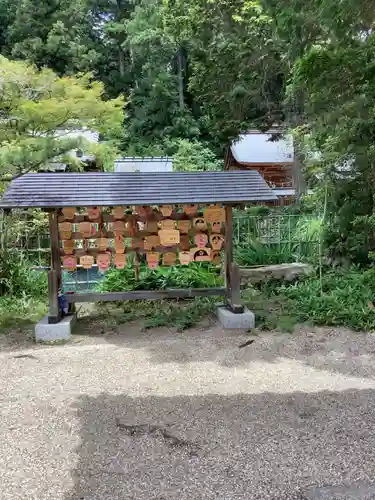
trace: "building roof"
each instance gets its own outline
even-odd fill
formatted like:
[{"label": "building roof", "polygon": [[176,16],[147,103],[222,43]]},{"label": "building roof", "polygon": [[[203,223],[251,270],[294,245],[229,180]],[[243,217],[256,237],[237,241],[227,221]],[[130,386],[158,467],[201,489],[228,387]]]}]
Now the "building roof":
[{"label": "building roof", "polygon": [[63,138],[61,139],[67,138],[71,139],[76,138],[82,138],[90,142],[95,143],[99,143],[99,132],[87,129],[88,128],[84,128],[80,129],[65,130],[61,129],[57,130],[55,134],[56,138]]},{"label": "building roof", "polygon": [[[286,197],[294,197],[296,194],[296,190],[293,188],[283,188],[277,187],[272,189],[273,193],[279,198]],[[310,195],[313,194],[313,190],[309,189],[304,193]]]},{"label": "building roof", "polygon": [[125,157],[119,159],[114,162],[115,168],[115,172],[172,172],[173,168],[173,163],[171,158],[167,157]]},{"label": "building roof", "polygon": [[239,163],[244,165],[261,164],[292,164],[294,159],[294,151],[292,137],[283,137],[273,141],[274,134],[280,134],[275,130],[271,130],[266,133],[252,131],[246,134],[240,135],[238,139],[231,144],[231,151],[235,160]]},{"label": "building roof", "polygon": [[257,171],[233,171],[227,172],[218,171],[214,172],[155,172],[151,174],[138,172],[132,173],[55,173],[27,174],[12,181],[0,202],[0,208],[33,207],[47,208],[52,207],[91,206],[146,205],[190,203],[225,203],[271,201],[278,199]]},{"label": "building roof", "polygon": [[[70,130],[60,129],[56,131],[55,136],[56,139],[82,139],[88,143],[97,144],[99,143],[99,132],[95,131],[85,128],[75,129]],[[90,155],[84,153],[78,158],[83,162],[88,161],[92,161],[96,158],[94,155]],[[76,148],[70,152],[72,156],[76,156]],[[61,171],[66,170],[61,166],[55,169]],[[55,162],[51,162],[51,166],[54,167],[58,164]]]}]

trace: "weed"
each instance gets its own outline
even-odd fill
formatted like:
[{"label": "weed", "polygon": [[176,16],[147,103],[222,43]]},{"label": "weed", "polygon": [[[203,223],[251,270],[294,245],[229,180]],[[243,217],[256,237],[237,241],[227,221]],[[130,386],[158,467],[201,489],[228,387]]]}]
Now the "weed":
[{"label": "weed", "polygon": [[144,319],[143,325],[145,329],[166,326],[175,328],[178,331],[182,331],[196,326],[204,317],[213,312],[215,305],[214,301],[211,299],[197,298],[196,299],[185,301],[179,301],[167,302],[168,305],[160,308]]},{"label": "weed", "polygon": [[321,217],[281,215],[252,215],[247,212],[234,219],[235,251],[235,259],[238,264],[246,266],[279,264],[303,260],[316,260],[323,226]]},{"label": "weed", "polygon": [[282,329],[297,322],[302,323],[307,322],[318,325],[347,327],[357,331],[367,331],[375,329],[375,308],[373,304],[375,297],[375,267],[365,271],[354,269],[348,271],[340,270],[326,272],[322,278],[322,283],[316,275],[292,284],[267,283],[261,286],[260,290],[253,290],[246,293],[245,298],[256,313],[258,320],[263,327],[271,329],[276,327]]},{"label": "weed", "polygon": [[215,301],[211,298],[194,298],[196,299],[178,300],[136,301],[132,302],[127,302],[122,305],[122,312],[118,313],[114,316],[118,325],[125,324],[135,320],[139,321],[143,329],[163,327],[171,327],[178,331],[182,331],[195,326],[204,318],[215,310]]},{"label": "weed", "polygon": [[20,298],[11,296],[4,296],[0,298],[0,328],[5,330],[11,328],[25,326],[35,323],[45,315],[47,311],[46,303],[44,301],[25,296]]},{"label": "weed", "polygon": [[102,282],[98,286],[98,291],[106,292],[110,292],[132,290],[162,290],[168,288],[200,288],[220,286],[223,280],[215,267],[206,263],[193,263],[188,266],[174,266],[165,268],[161,267],[153,271],[143,264],[140,270],[139,280],[136,280],[133,267],[128,266],[121,270],[113,269],[109,270]]},{"label": "weed", "polygon": [[26,296],[37,298],[45,297],[47,294],[47,277],[45,273],[31,270],[29,261],[23,257],[21,253],[4,250],[2,250],[0,256],[0,294],[5,295],[9,294],[15,297],[22,298]]}]

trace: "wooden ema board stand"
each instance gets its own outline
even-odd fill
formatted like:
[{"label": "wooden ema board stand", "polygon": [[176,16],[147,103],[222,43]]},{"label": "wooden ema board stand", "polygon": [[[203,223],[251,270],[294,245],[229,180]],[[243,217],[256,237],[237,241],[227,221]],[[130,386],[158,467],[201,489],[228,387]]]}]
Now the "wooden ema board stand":
[{"label": "wooden ema board stand", "polygon": [[232,206],[187,204],[183,205],[146,206],[96,207],[55,209],[50,211],[49,220],[51,240],[51,269],[48,276],[49,288],[49,323],[57,323],[61,319],[58,294],[62,284],[62,269],[72,272],[78,267],[88,269],[95,265],[99,272],[106,272],[112,265],[120,269],[130,262],[129,256],[134,255],[133,266],[137,278],[141,261],[151,269],[155,269],[159,266],[189,265],[192,261],[201,262],[209,261],[219,266],[224,255],[225,288],[148,290],[128,292],[101,293],[97,292],[69,294],[65,296],[68,303],[176,298],[185,298],[201,296],[224,296],[228,307],[235,313],[244,312],[240,302],[240,283],[238,267],[233,264],[232,227]]}]

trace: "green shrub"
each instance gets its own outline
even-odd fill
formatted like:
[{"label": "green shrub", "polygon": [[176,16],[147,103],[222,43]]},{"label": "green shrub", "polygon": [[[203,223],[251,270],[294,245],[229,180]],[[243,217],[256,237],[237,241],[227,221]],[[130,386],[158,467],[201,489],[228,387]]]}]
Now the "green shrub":
[{"label": "green shrub", "polygon": [[242,266],[271,265],[294,262],[297,260],[293,245],[287,244],[265,244],[255,239],[253,240],[249,239],[247,243],[245,243],[239,247],[235,248],[234,255],[236,263]]},{"label": "green shrub", "polygon": [[0,299],[0,328],[5,329],[13,327],[20,327],[34,323],[41,319],[47,311],[47,306],[45,300],[36,298],[24,296],[25,297],[3,296]]},{"label": "green shrub", "polygon": [[47,296],[47,277],[45,273],[30,270],[30,262],[23,257],[21,253],[13,250],[4,250],[0,252],[0,295],[10,295],[13,297],[23,297],[27,296],[35,298],[41,298]]},{"label": "green shrub", "polygon": [[375,267],[363,272],[357,269],[346,271],[342,270],[330,271],[324,274],[321,282],[318,277],[307,278],[294,284],[277,285],[270,283],[263,285],[261,291],[264,299],[273,303],[276,299],[277,303],[283,302],[284,306],[279,314],[284,316],[286,311],[299,323],[307,322],[318,325],[347,327],[357,331],[367,331],[375,329],[375,309],[373,305],[375,298]]},{"label": "green shrub", "polygon": [[319,243],[322,233],[322,218],[317,216],[302,216],[284,215],[280,213],[272,213],[255,215],[249,211],[237,211],[234,217],[234,237],[235,259],[238,264],[244,266],[267,265],[286,263],[298,261],[317,261],[319,254]]},{"label": "green shrub", "polygon": [[[163,290],[167,288],[205,288],[222,286],[223,280],[216,268],[208,263],[193,263],[187,266],[160,267],[154,271],[143,265],[141,266],[139,280],[135,279],[134,269],[129,266],[121,270],[113,269],[109,270],[102,282],[98,285],[97,289],[102,292],[112,292],[128,290]],[[209,297],[199,297],[201,298],[149,301],[131,301],[122,303],[123,313],[115,319],[120,323],[124,323],[135,320],[139,320],[145,329],[166,326],[173,327],[180,331],[195,326],[206,316],[214,310],[215,300]]]},{"label": "green shrub", "polygon": [[103,280],[98,286],[98,290],[102,292],[111,292],[129,290],[162,290],[168,288],[198,288],[213,287],[222,285],[222,278],[215,267],[206,263],[193,263],[187,266],[160,267],[153,271],[144,265],[141,266],[139,280],[135,279],[134,269],[128,266],[121,270],[113,269],[109,270]]}]

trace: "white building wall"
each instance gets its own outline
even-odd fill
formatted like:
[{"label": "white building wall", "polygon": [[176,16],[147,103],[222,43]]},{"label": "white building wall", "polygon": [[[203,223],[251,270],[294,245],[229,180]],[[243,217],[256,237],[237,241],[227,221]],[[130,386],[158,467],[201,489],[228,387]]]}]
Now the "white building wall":
[{"label": "white building wall", "polygon": [[232,144],[231,148],[234,158],[240,163],[291,163],[294,159],[294,155],[293,142],[291,136],[275,141],[268,141],[273,136],[268,133],[254,133],[256,132],[240,135],[239,140]]},{"label": "white building wall", "polygon": [[122,158],[115,161],[115,172],[173,172],[173,167],[172,160],[166,157],[164,158],[154,158],[151,157],[147,158]]}]

